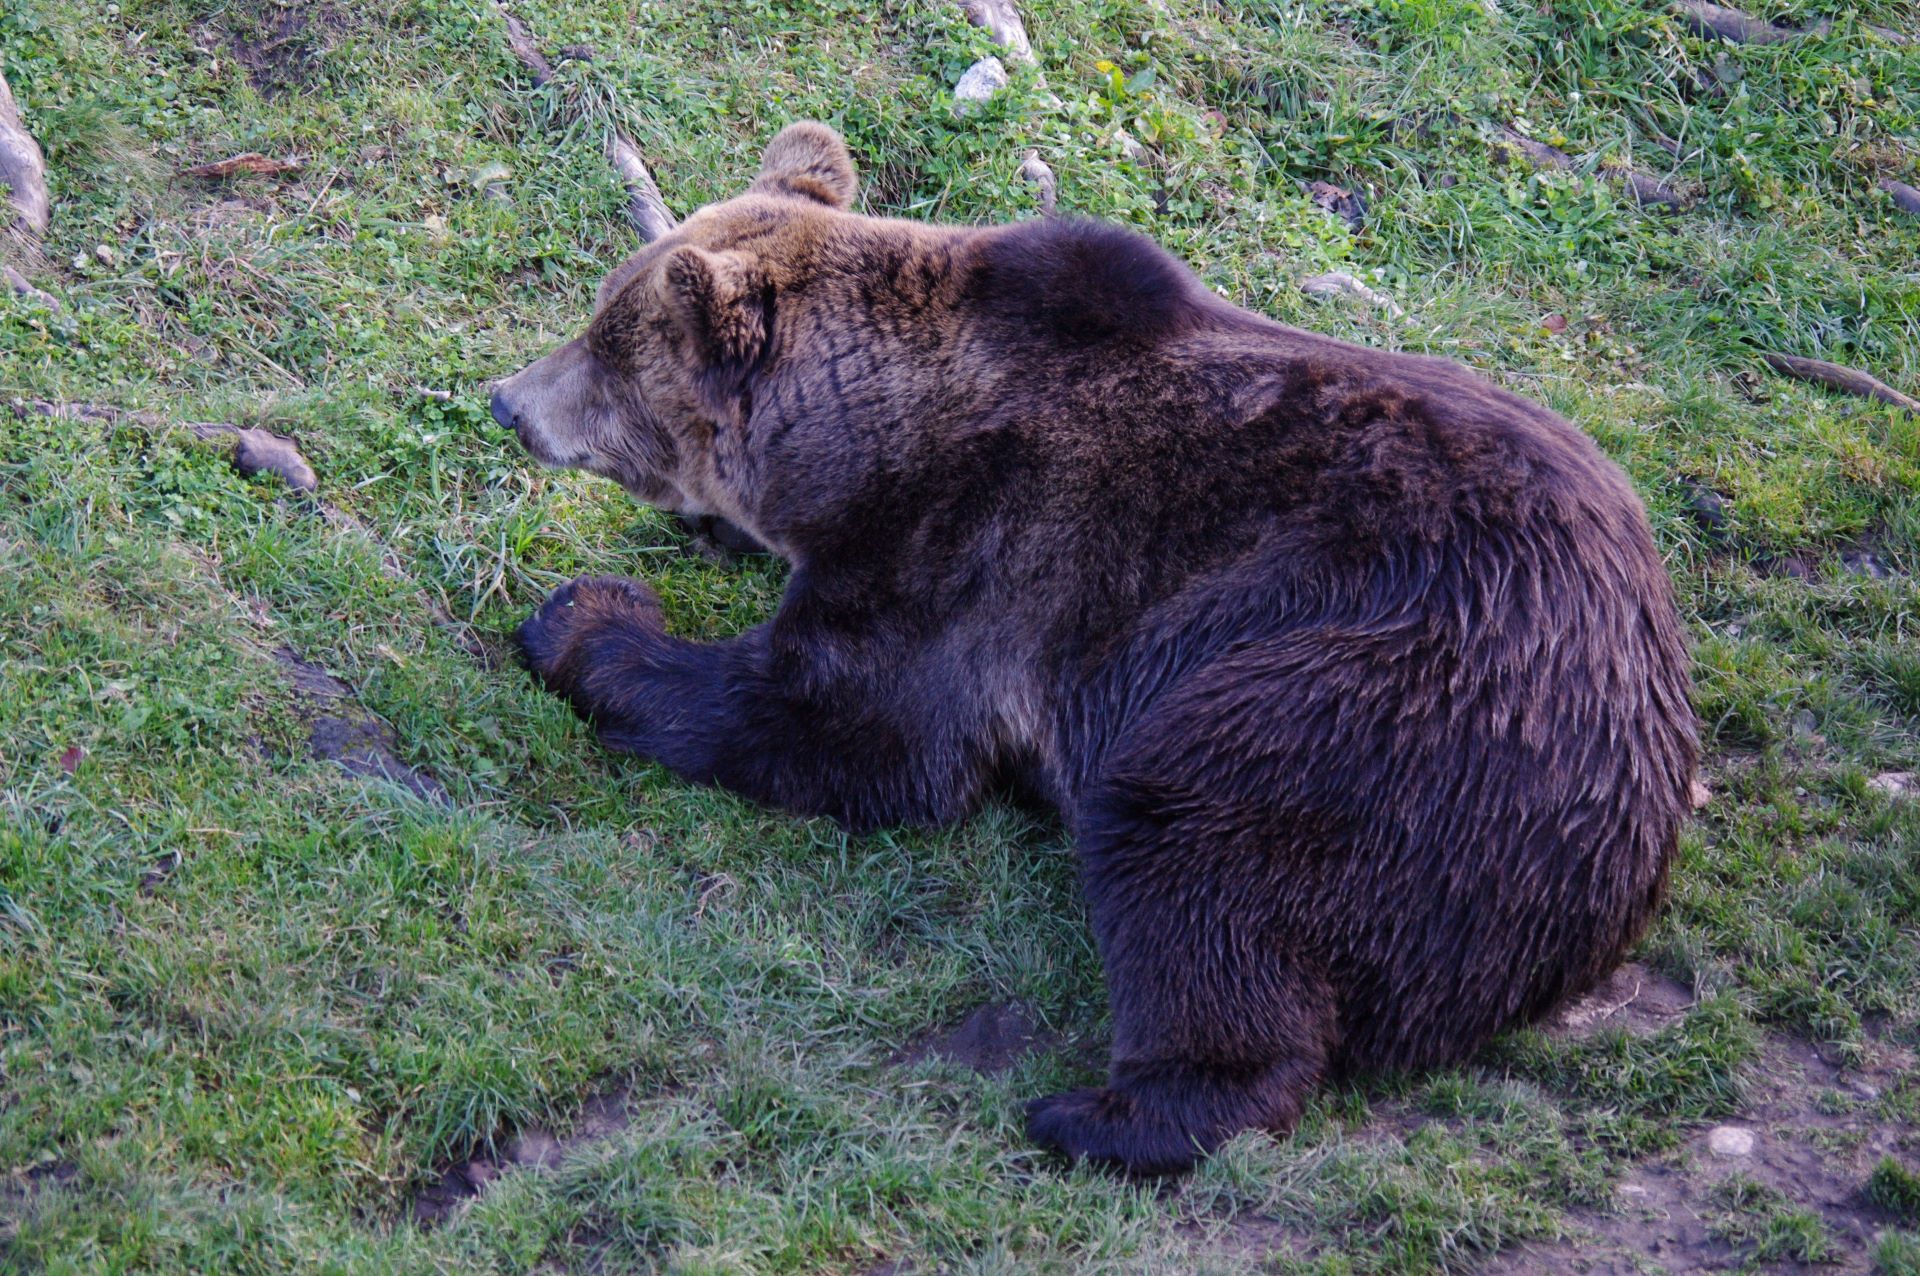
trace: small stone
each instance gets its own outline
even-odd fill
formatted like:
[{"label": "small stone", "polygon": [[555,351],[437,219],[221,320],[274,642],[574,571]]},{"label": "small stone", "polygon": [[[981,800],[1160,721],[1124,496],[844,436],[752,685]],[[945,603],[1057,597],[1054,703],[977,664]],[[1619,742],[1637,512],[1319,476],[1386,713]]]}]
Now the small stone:
[{"label": "small stone", "polygon": [[1708,1148],[1715,1155],[1728,1158],[1742,1158],[1752,1155],[1755,1147],[1755,1135],[1749,1130],[1734,1126],[1719,1126],[1708,1133]]},{"label": "small stone", "polygon": [[954,88],[955,110],[962,115],[971,114],[1010,82],[1004,66],[998,58],[990,56],[982,59],[968,68]]},{"label": "small stone", "polygon": [[1145,155],[1145,148],[1124,129],[1116,129],[1113,139],[1123,158],[1130,162],[1138,161]]},{"label": "small stone", "polygon": [[1565,315],[1558,313],[1552,313],[1542,318],[1540,326],[1547,332],[1555,335],[1565,332],[1568,326],[1568,321]]},{"label": "small stone", "polygon": [[1690,801],[1693,809],[1697,810],[1702,809],[1711,803],[1713,795],[1711,789],[1702,781],[1696,779],[1691,782],[1690,795]]},{"label": "small stone", "polygon": [[1887,772],[1873,776],[1868,782],[1869,788],[1889,796],[1902,796],[1914,792],[1916,785],[1916,775],[1911,772]]},{"label": "small stone", "polygon": [[1920,215],[1920,190],[1891,178],[1885,178],[1879,183],[1879,187],[1888,194],[1897,208],[1908,214]]},{"label": "small stone", "polygon": [[116,258],[112,248],[104,244],[96,244],[93,250],[94,257],[103,265],[112,266]]},{"label": "small stone", "polygon": [[1717,536],[1725,532],[1728,523],[1727,500],[1721,494],[1705,484],[1684,480],[1683,485],[1688,493],[1687,510],[1694,520],[1702,529],[1712,535]]}]

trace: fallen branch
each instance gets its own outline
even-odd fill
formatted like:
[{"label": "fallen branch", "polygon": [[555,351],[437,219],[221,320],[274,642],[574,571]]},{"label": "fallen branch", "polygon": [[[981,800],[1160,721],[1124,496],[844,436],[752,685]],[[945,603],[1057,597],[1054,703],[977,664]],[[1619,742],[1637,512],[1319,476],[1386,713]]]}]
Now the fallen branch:
[{"label": "fallen branch", "polygon": [[41,400],[14,400],[10,406],[16,417],[34,413],[59,419],[98,422],[112,427],[125,421],[149,430],[184,428],[202,439],[232,437],[235,444],[230,463],[245,477],[268,472],[281,478],[291,489],[310,498],[304,504],[333,529],[352,532],[366,539],[380,554],[382,574],[420,592],[431,618],[467,653],[492,668],[494,657],[470,626],[455,619],[442,596],[430,591],[408,572],[390,546],[355,515],[317,497],[317,475],[291,439],[266,430],[216,422],[173,423],[156,414],[90,403],[58,403]]},{"label": "fallen branch", "polygon": [[1055,214],[1057,194],[1057,180],[1051,168],[1041,159],[1037,150],[1029,150],[1016,173],[1021,179],[1036,187],[1042,215],[1050,217]]},{"label": "fallen branch", "polygon": [[1719,39],[1732,43],[1759,44],[1775,44],[1803,38],[1825,36],[1831,29],[1832,23],[1824,18],[1806,28],[1782,27],[1736,10],[1702,0],[1676,0],[1676,7],[1689,28],[1700,36]]},{"label": "fallen branch", "polygon": [[632,142],[616,130],[609,138],[607,145],[608,159],[622,179],[628,193],[628,217],[645,242],[658,240],[672,231],[676,223],[649,171]]},{"label": "fallen branch", "polygon": [[[609,162],[622,179],[628,193],[628,219],[643,240],[650,243],[671,232],[677,223],[667,206],[637,147],[619,129],[610,130],[605,150]],[[505,23],[509,49],[527,70],[536,87],[547,85],[553,77],[553,67],[542,53],[527,26],[509,11],[504,0],[494,0]],[[579,60],[591,60],[591,51],[579,46],[569,46],[569,56]]]},{"label": "fallen branch", "polygon": [[302,161],[273,159],[256,152],[245,152],[222,160],[195,166],[183,170],[183,176],[206,179],[224,179],[241,173],[266,176],[276,176],[300,171],[304,165]]},{"label": "fallen branch", "polygon": [[1032,66],[1037,62],[1020,15],[1011,0],[960,0],[960,5],[971,24],[987,31],[993,40],[1006,54],[1009,60],[1021,65]]},{"label": "fallen branch", "polygon": [[45,235],[50,221],[50,201],[47,188],[44,156],[38,144],[22,123],[17,106],[4,76],[0,73],[0,183],[6,186],[15,211],[11,226],[15,233],[36,241]]},{"label": "fallen branch", "polygon": [[551,65],[540,51],[526,26],[506,8],[504,3],[497,0],[497,5],[504,19],[508,35],[509,49],[528,70],[536,86],[541,88],[552,78],[553,72]]},{"label": "fallen branch", "polygon": [[0,275],[3,275],[8,289],[12,294],[38,302],[51,310],[57,311],[62,309],[61,302],[51,294],[38,288],[24,275],[12,266],[0,267]]},{"label": "fallen branch", "polygon": [[[1684,199],[1658,179],[1630,168],[1612,169],[1601,168],[1602,175],[1618,178],[1641,207],[1679,210],[1687,206]],[[1495,143],[1520,154],[1536,166],[1562,171],[1571,171],[1578,165],[1575,157],[1547,143],[1526,136],[1511,128],[1503,127],[1496,132]]]},{"label": "fallen branch", "polygon": [[1874,399],[1920,415],[1920,401],[1892,388],[1869,374],[1830,362],[1772,352],[1763,352],[1762,358],[1775,372],[1796,379],[1819,384],[1854,395]]},{"label": "fallen branch", "polygon": [[1639,206],[1645,208],[1663,208],[1677,211],[1685,208],[1686,202],[1683,197],[1657,179],[1637,171],[1629,170],[1623,176],[1624,184]]},{"label": "fallen branch", "polygon": [[294,491],[309,495],[318,489],[317,475],[291,439],[267,430],[217,422],[182,422],[176,424],[154,414],[95,404],[56,403],[42,400],[15,401],[16,416],[30,412],[58,419],[105,422],[114,425],[126,420],[149,429],[182,428],[203,440],[230,438],[235,442],[230,462],[245,478],[266,472],[280,478]]}]

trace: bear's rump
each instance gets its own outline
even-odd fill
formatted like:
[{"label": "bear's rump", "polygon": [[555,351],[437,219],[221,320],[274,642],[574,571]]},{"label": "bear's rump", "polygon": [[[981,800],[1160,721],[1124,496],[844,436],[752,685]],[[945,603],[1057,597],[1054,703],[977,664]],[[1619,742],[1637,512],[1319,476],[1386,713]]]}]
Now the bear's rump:
[{"label": "bear's rump", "polygon": [[[1176,678],[1116,739],[1082,804],[1082,854],[1123,883],[1093,903],[1107,912],[1177,894],[1187,908],[1232,909],[1234,925],[1264,928],[1273,944],[1322,969],[1339,996],[1343,1066],[1418,1066],[1461,1056],[1501,1028],[1531,1018],[1607,971],[1638,935],[1658,901],[1679,815],[1672,742],[1646,710],[1596,709],[1579,690],[1597,672],[1539,661],[1515,668],[1412,612],[1398,624],[1313,623],[1233,645]],[[1184,879],[1176,891],[1153,879],[1172,872]],[[1566,642],[1555,650],[1577,661],[1583,645]]]}]

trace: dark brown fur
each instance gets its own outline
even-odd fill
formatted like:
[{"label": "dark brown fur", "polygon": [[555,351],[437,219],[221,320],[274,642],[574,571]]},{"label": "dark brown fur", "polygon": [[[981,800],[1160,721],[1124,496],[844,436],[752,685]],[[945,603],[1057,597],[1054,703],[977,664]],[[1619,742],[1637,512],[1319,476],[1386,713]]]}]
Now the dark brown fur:
[{"label": "dark brown fur", "polygon": [[696,645],[667,635],[650,591],[630,580],[581,580],[558,592],[519,633],[533,671],[595,724],[605,743],[795,812],[830,815],[856,828],[959,820],[1005,775],[1057,805],[1076,839],[1111,996],[1115,1032],[1108,1086],[1036,1101],[1029,1128],[1047,1146],[1149,1172],[1178,1169],[1241,1128],[1290,1129],[1310,1088],[1332,1074],[1452,1061],[1602,977],[1642,931],[1660,902],[1696,759],[1682,634],[1641,506],[1620,471],[1567,422],[1452,363],[1367,350],[1267,321],[1220,301],[1150,241],[1111,226],[1066,220],[967,230],[852,216],[852,168],[827,129],[797,125],[776,139],[752,193],[704,211],[613,274],[585,337],[505,384],[496,410],[545,461],[587,466],[672,509],[728,519],[793,562],[791,585],[775,619],[729,642]]}]

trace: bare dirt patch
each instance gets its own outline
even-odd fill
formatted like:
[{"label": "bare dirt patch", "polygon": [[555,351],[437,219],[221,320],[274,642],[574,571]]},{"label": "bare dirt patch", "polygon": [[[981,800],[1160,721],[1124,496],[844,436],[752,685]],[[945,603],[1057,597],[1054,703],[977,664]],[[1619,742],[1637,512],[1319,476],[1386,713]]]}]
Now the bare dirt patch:
[{"label": "bare dirt patch", "polygon": [[288,686],[300,697],[308,718],[309,746],[315,757],[334,762],[350,774],[393,782],[428,800],[447,805],[452,798],[431,771],[406,764],[397,754],[398,738],[392,727],[359,704],[352,688],[315,663],[301,657],[289,647],[279,647],[272,655]]},{"label": "bare dirt patch", "polygon": [[1593,990],[1560,1008],[1547,1023],[1546,1032],[1556,1037],[1584,1037],[1605,1029],[1617,1028],[1638,1034],[1650,1033],[1681,1019],[1695,1000],[1691,989],[1641,963],[1624,964]]},{"label": "bare dirt patch", "polygon": [[410,1203],[408,1215],[418,1226],[431,1227],[443,1222],[483,1195],[506,1173],[517,1170],[545,1172],[558,1168],[570,1158],[629,1129],[635,1105],[630,1087],[618,1086],[592,1095],[583,1103],[571,1133],[561,1135],[538,1125],[527,1127],[445,1167]]},{"label": "bare dirt patch", "polygon": [[[1772,1210],[1810,1213],[1824,1230],[1824,1253],[1814,1260],[1824,1272],[1867,1272],[1878,1236],[1897,1220],[1867,1197],[1863,1186],[1879,1159],[1893,1153],[1911,1159],[1920,1133],[1883,1113],[1879,1100],[1914,1064],[1903,1050],[1874,1046],[1864,1067],[1847,1067],[1811,1043],[1777,1034],[1769,1038],[1748,1075],[1743,1108],[1720,1125],[1695,1131],[1678,1153],[1632,1166],[1617,1187],[1614,1211],[1576,1211],[1573,1222],[1584,1235],[1552,1244],[1527,1244],[1499,1254],[1482,1270],[1502,1276],[1542,1273],[1558,1276],[1634,1276],[1748,1270],[1805,1270],[1797,1255],[1764,1252],[1765,1218],[1750,1202],[1772,1202]],[[1685,988],[1641,967],[1630,966],[1559,1015],[1549,1031],[1583,1033],[1611,1026],[1637,1033],[1654,1031],[1686,1012]]]},{"label": "bare dirt patch", "polygon": [[228,8],[212,29],[200,32],[207,43],[222,45],[244,70],[252,86],[264,96],[281,96],[304,88],[314,77],[324,56],[336,43],[348,23],[345,11],[329,3],[275,3],[271,0],[245,0]]},{"label": "bare dirt patch", "polygon": [[1018,1001],[983,1004],[953,1026],[931,1031],[913,1040],[890,1061],[896,1066],[907,1067],[937,1056],[989,1076],[1007,1071],[1030,1054],[1044,1052],[1059,1044],[1056,1036],[1042,1028],[1030,1009]]}]

